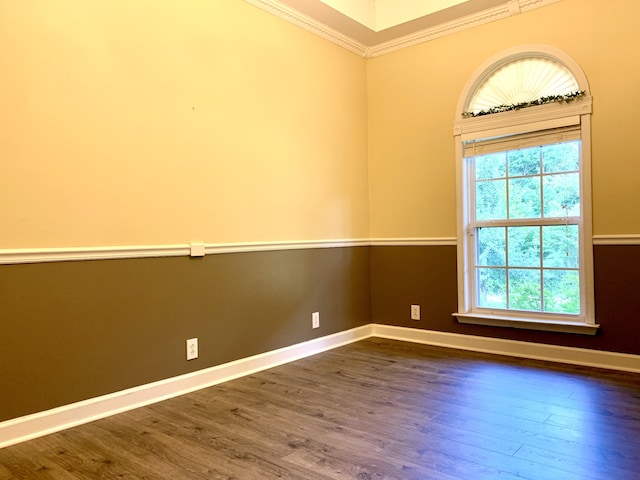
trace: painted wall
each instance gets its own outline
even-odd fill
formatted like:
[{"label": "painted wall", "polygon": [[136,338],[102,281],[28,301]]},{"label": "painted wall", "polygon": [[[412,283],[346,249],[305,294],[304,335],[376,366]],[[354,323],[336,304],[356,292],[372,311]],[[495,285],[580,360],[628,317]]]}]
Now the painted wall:
[{"label": "painted wall", "polygon": [[[0,421],[202,369],[349,329],[369,323],[369,247],[355,247],[214,255],[193,259],[186,257],[0,265]],[[185,360],[185,339],[199,338],[199,359]],[[320,328],[311,330],[311,312],[320,312]]]},{"label": "painted wall", "polygon": [[[416,246],[372,247],[370,252],[372,323],[487,337],[640,355],[640,324],[636,313],[640,308],[640,245],[596,245],[594,249],[595,292],[596,320],[601,326],[594,336],[463,324],[458,323],[452,314],[457,311],[456,246]],[[410,320],[410,304],[422,305],[422,317],[420,321]]]},{"label": "painted wall", "polygon": [[184,244],[196,239],[210,243],[361,238],[368,236],[368,210],[365,60],[343,49],[240,0],[134,0],[87,1],[82,0],[25,0],[0,2],[0,221],[0,248],[19,248],[164,244]]},{"label": "painted wall", "polygon": [[637,130],[640,99],[636,80],[640,74],[640,58],[637,54],[638,39],[636,19],[640,14],[640,3],[627,0],[612,0],[605,9],[598,0],[563,0],[555,4],[375,58],[368,62],[370,205],[370,233],[373,238],[398,237],[456,237],[455,168],[453,126],[456,104],[466,82],[480,65],[496,53],[521,44],[542,43],[561,49],[575,59],[585,71],[593,98],[592,137],[594,235],[640,234],[640,217],[637,213],[637,193],[640,189],[640,152],[629,145]]},{"label": "painted wall", "polygon": [[[0,249],[183,244],[195,239],[215,243],[367,238],[368,232],[366,65],[362,58],[240,0],[111,0],[104,2],[78,0],[0,2]],[[189,372],[369,323],[369,249],[358,247],[217,255],[199,259],[167,258],[0,265],[0,421]],[[184,340],[199,337],[200,359],[185,361]],[[311,330],[311,312],[320,311],[321,328]]]},{"label": "painted wall", "polygon": [[[455,186],[452,126],[457,97],[474,69],[494,53],[520,43],[548,43],[566,51],[583,66],[593,93],[594,212],[596,234],[639,233],[640,223],[634,204],[640,170],[636,151],[620,139],[633,137],[638,98],[633,83],[639,71],[633,22],[640,8],[635,2],[615,1],[604,11],[596,1],[571,0],[367,61],[239,0],[128,1],[26,0],[0,3],[0,249],[169,244],[201,240],[210,243],[402,237],[455,237]],[[358,247],[218,255],[198,259],[171,258],[1,265],[0,274],[0,421],[183,373],[373,322],[638,353],[633,317],[618,314],[619,304],[637,312],[638,284],[638,247],[596,248],[596,304],[602,339],[586,340],[575,337],[457,325],[450,315],[456,308],[455,247]],[[202,357],[195,363],[184,360],[184,339],[198,336]],[[407,321],[409,303],[423,304],[423,322],[417,325]],[[321,311],[321,330],[310,330],[310,312]]]},{"label": "painted wall", "polygon": [[[588,79],[593,100],[592,131],[593,216],[595,235],[640,234],[637,193],[640,189],[640,152],[631,146],[638,126],[637,112],[640,107],[640,93],[635,85],[640,72],[636,18],[640,13],[640,3],[622,0],[607,2],[606,8],[596,0],[563,0],[552,5],[372,59],[368,63],[370,211],[370,233],[372,238],[456,237],[455,163],[453,129],[455,109],[465,84],[478,67],[495,54],[521,44],[547,44],[565,51],[581,65]],[[594,248],[596,322],[602,326],[595,336],[588,336],[458,324],[451,314],[457,311],[456,247],[375,247],[371,249],[372,322],[432,330],[628,353],[640,354],[638,315],[634,313],[640,308],[640,245],[599,245]],[[424,319],[417,323],[409,319],[409,306],[412,302],[422,305]]]}]

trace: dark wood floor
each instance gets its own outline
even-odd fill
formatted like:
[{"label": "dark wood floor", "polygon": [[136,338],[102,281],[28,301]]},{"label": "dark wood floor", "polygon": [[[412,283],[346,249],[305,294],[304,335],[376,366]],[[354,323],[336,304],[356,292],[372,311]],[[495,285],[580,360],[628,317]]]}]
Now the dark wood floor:
[{"label": "dark wood floor", "polygon": [[640,375],[493,356],[379,339],[369,339],[234,381],[0,450],[0,480],[18,479],[283,479],[317,480],[338,479],[380,480],[401,479],[529,480],[640,479]]}]

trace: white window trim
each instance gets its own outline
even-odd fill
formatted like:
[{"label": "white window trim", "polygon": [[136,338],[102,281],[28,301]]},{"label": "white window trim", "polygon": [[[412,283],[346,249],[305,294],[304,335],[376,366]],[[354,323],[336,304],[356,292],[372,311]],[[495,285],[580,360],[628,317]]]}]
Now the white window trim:
[{"label": "white window trim", "polygon": [[[595,322],[595,313],[593,269],[592,214],[591,189],[591,122],[592,98],[586,95],[569,103],[553,103],[479,117],[461,118],[471,95],[485,76],[496,66],[516,58],[542,53],[551,56],[569,68],[574,75],[581,89],[588,91],[586,77],[576,62],[559,50],[543,45],[526,45],[496,55],[483,64],[469,80],[459,100],[454,128],[456,167],[458,296],[458,312],[453,314],[460,323],[595,335],[599,327]],[[470,216],[469,212],[463,155],[463,142],[477,139],[488,138],[576,124],[580,124],[582,148],[581,181],[582,237],[580,241],[581,283],[585,289],[581,306],[581,316],[528,314],[524,312],[477,310],[473,309],[470,265],[469,256],[473,253],[466,230]]]}]

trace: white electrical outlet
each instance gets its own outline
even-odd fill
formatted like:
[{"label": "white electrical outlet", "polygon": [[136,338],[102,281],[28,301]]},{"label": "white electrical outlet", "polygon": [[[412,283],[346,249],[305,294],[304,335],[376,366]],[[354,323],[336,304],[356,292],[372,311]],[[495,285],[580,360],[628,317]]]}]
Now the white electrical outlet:
[{"label": "white electrical outlet", "polygon": [[198,338],[194,338],[186,340],[186,356],[187,360],[191,360],[199,358],[198,357]]},{"label": "white electrical outlet", "polygon": [[420,320],[420,305],[411,305],[411,319],[414,320]]},{"label": "white electrical outlet", "polygon": [[319,312],[313,312],[312,315],[312,328],[314,329],[319,328],[320,324],[320,321]]}]

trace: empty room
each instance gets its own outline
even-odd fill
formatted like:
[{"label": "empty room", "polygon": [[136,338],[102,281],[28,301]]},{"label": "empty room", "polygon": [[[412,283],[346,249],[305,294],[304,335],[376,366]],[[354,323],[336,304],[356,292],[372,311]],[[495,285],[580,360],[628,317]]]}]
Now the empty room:
[{"label": "empty room", "polygon": [[640,153],[632,145],[640,123],[638,2],[631,0],[75,0],[0,0],[0,479],[174,478],[179,479],[639,479],[640,467]]}]

